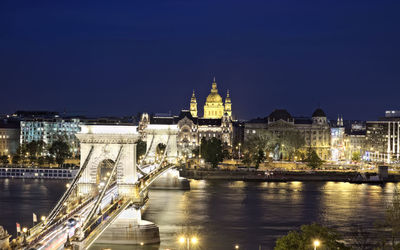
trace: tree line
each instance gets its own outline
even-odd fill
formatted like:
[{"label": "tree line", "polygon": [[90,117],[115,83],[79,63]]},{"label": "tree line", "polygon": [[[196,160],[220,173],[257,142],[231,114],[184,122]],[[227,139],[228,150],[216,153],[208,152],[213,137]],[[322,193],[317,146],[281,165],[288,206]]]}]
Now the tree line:
[{"label": "tree line", "polygon": [[56,163],[60,165],[64,163],[66,159],[72,157],[71,146],[67,142],[62,139],[58,139],[48,146],[43,140],[37,141],[33,141],[26,143],[21,143],[17,149],[16,153],[11,156],[10,160],[7,155],[0,156],[0,162],[3,164],[10,164],[8,163],[17,164],[25,164],[29,165],[32,164],[43,165],[48,164],[48,165]]},{"label": "tree line", "polygon": [[308,166],[314,169],[322,165],[323,162],[315,151],[311,148],[305,149],[305,140],[303,135],[299,131],[292,130],[282,131],[279,135],[270,131],[262,131],[249,137],[245,142],[243,146],[243,164],[254,165],[257,169],[260,164],[268,160],[285,160],[306,162]]}]

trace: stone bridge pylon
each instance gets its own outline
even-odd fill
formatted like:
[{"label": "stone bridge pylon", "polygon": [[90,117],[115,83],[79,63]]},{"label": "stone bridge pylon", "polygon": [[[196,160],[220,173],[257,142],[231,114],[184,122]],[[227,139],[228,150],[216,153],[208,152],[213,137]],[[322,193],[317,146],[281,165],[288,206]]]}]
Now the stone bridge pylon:
[{"label": "stone bridge pylon", "polygon": [[[140,137],[136,126],[118,126],[96,125],[85,125],[81,127],[81,133],[76,135],[80,141],[81,153],[81,168],[84,164],[85,159],[88,159],[87,165],[78,182],[78,193],[81,195],[87,195],[97,191],[99,187],[104,184],[103,179],[105,179],[109,174],[114,163],[117,163],[116,172],[115,176],[119,195],[126,196],[131,196],[135,194],[134,184],[138,181],[136,162],[136,142]],[[118,162],[114,162],[119,158]]]}]

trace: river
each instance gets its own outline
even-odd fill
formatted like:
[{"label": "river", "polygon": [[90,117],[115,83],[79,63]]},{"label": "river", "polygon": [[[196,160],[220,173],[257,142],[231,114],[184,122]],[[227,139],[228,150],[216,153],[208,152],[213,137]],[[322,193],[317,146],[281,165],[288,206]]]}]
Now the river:
[{"label": "river", "polygon": [[[147,209],[143,215],[143,219],[156,223],[160,230],[161,244],[156,246],[118,246],[94,245],[91,249],[179,249],[177,240],[180,233],[184,232],[195,235],[199,238],[198,249],[234,249],[234,245],[238,244],[242,249],[272,249],[276,238],[301,225],[314,222],[323,222],[343,232],[351,230],[352,225],[357,224],[366,227],[373,227],[373,223],[383,218],[386,205],[391,199],[396,184],[389,183],[383,186],[363,184],[352,184],[344,182],[292,182],[282,183],[227,181],[201,181],[191,180],[191,191],[154,190],[150,191],[150,198]],[[0,179],[0,225],[4,226],[11,234],[15,235],[15,222],[19,222],[24,226],[30,226],[32,222],[32,213],[35,212],[39,217],[48,213],[65,190],[66,181],[40,180]]]}]

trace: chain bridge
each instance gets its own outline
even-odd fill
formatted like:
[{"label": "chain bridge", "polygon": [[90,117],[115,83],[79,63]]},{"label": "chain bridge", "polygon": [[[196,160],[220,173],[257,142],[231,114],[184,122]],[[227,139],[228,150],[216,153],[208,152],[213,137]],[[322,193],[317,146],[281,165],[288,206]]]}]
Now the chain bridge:
[{"label": "chain bridge", "polygon": [[[78,173],[71,182],[63,195],[44,221],[29,229],[27,236],[20,240],[20,249],[87,249],[95,242],[113,244],[145,244],[156,243],[160,241],[158,228],[154,223],[142,220],[141,215],[142,210],[149,198],[148,193],[149,186],[161,176],[175,167],[177,160],[177,152],[176,139],[178,130],[175,125],[151,125],[146,128],[145,135],[139,133],[136,126],[83,125],[77,137],[80,141],[81,149],[81,164]],[[147,150],[143,158],[137,164],[136,149],[138,138],[147,138]],[[164,148],[160,152],[157,148],[160,143],[164,144]]]}]

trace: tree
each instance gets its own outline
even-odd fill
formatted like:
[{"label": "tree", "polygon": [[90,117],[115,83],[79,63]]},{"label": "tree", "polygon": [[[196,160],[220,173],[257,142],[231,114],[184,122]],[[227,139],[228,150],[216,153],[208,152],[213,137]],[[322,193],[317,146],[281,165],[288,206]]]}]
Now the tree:
[{"label": "tree", "polygon": [[141,158],[140,157],[145,155],[146,151],[147,143],[140,139],[137,142],[137,160]]},{"label": "tree", "polygon": [[6,155],[1,155],[0,158],[0,163],[4,165],[8,164],[9,163],[8,156]]},{"label": "tree", "polygon": [[246,165],[250,165],[252,162],[251,156],[249,152],[247,150],[243,155],[243,157],[242,162]]},{"label": "tree", "polygon": [[[391,235],[391,240],[393,249],[400,249],[400,242],[396,245],[397,240],[400,238],[400,195],[397,189],[397,187],[394,191],[393,196],[392,203],[388,205],[386,209],[385,216],[384,225],[388,228],[390,229]],[[395,247],[399,247],[399,248],[395,248]]]},{"label": "tree", "polygon": [[21,156],[18,154],[16,154],[12,156],[12,163],[14,164],[18,164],[21,160]]},{"label": "tree", "polygon": [[248,138],[245,143],[243,147],[244,156],[243,159],[243,163],[248,164],[254,164],[257,168],[260,164],[260,163],[266,160],[266,156],[271,152],[272,152],[275,146],[278,142],[278,137],[274,134],[269,131],[260,131],[260,132]]},{"label": "tree", "polygon": [[361,159],[360,152],[356,151],[358,152],[353,152],[352,157],[352,161],[357,162],[359,162]]},{"label": "tree", "polygon": [[202,156],[205,160],[207,162],[211,163],[212,167],[216,168],[218,165],[218,163],[223,161],[223,149],[221,140],[217,138],[212,138],[208,140],[207,141],[204,137],[201,142],[201,148]]},{"label": "tree", "polygon": [[306,250],[313,249],[313,242],[318,239],[321,243],[318,249],[350,249],[343,244],[339,242],[340,238],[338,233],[330,228],[319,225],[320,224],[313,223],[313,224],[301,226],[300,231],[291,231],[285,236],[278,238],[274,250],[284,250],[291,249]]},{"label": "tree", "polygon": [[315,151],[314,150],[310,150],[307,157],[305,161],[307,164],[307,166],[312,167],[310,168],[315,169],[321,166],[323,162],[319,157]]},{"label": "tree", "polygon": [[284,147],[280,147],[284,150],[285,150],[290,160],[294,160],[294,157],[305,144],[305,140],[303,135],[298,131],[294,130],[291,130],[284,132],[280,139],[280,144],[285,146]]},{"label": "tree", "polygon": [[41,156],[37,159],[38,166],[39,165],[44,165],[45,163],[45,157]]},{"label": "tree", "polygon": [[257,170],[259,166],[260,164],[260,163],[264,162],[265,158],[265,154],[263,150],[261,149],[259,149],[256,155],[255,160],[255,166]]},{"label": "tree", "polygon": [[32,156],[36,157],[41,156],[44,151],[46,143],[45,145],[44,141],[40,140],[41,141],[32,141],[28,143],[25,145],[26,149],[30,156]]},{"label": "tree", "polygon": [[48,155],[45,157],[45,162],[46,160],[47,164],[51,165],[49,164],[54,164],[55,160],[54,162],[54,157],[52,155]]},{"label": "tree", "polygon": [[230,159],[231,157],[231,153],[226,149],[224,149],[223,152],[223,159]]},{"label": "tree", "polygon": [[67,143],[62,140],[56,140],[58,141],[54,141],[49,149],[49,153],[55,157],[56,162],[60,165],[64,163],[65,159],[72,156],[70,149],[70,147]]}]

